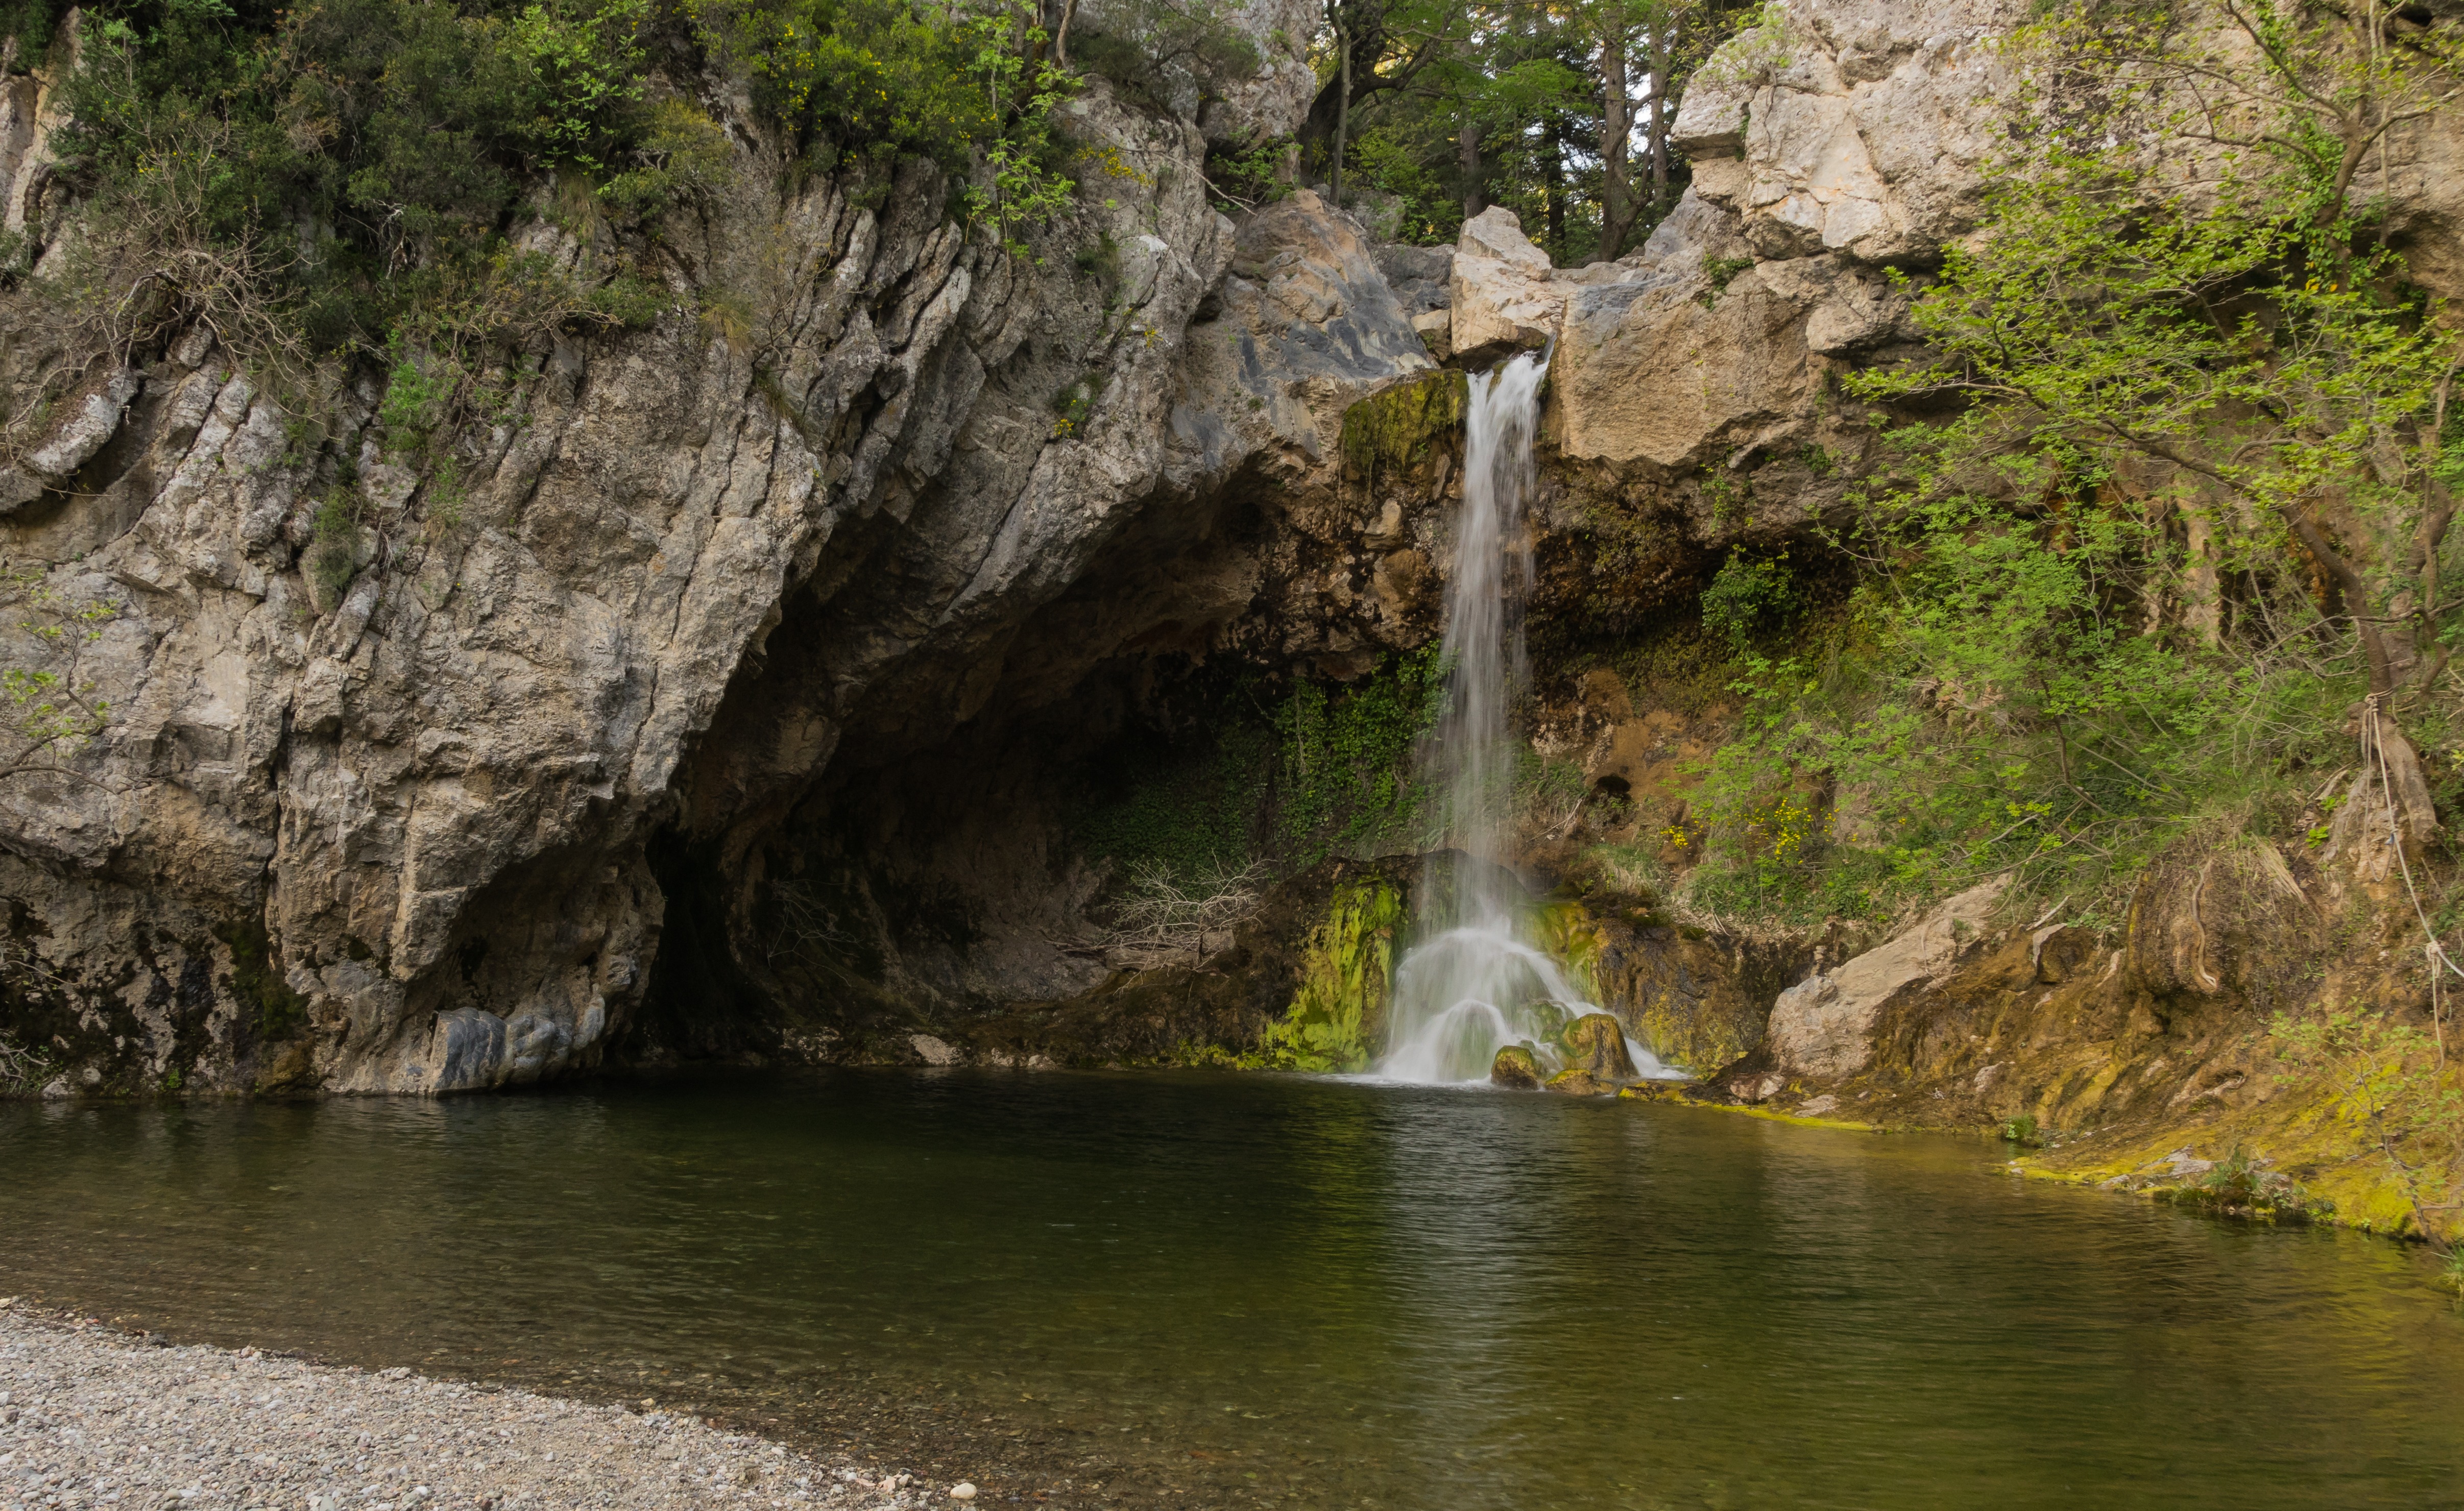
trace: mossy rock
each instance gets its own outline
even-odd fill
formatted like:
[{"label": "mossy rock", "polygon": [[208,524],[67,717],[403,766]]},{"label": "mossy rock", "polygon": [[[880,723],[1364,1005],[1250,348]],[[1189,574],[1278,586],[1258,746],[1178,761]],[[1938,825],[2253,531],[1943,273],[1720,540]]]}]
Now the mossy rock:
[{"label": "mossy rock", "polygon": [[1399,471],[1428,457],[1434,440],[1458,433],[1468,408],[1467,378],[1460,370],[1441,369],[1390,386],[1352,405],[1345,411],[1340,447],[1349,465],[1364,473]]},{"label": "mossy rock", "polygon": [[1320,923],[1310,931],[1301,958],[1299,985],[1284,1013],[1265,1029],[1260,1049],[1269,1063],[1281,1068],[1315,1071],[1356,1071],[1369,1064],[1374,1045],[1382,1041],[1393,979],[1396,937],[1404,918],[1404,889],[1388,878],[1371,870],[1334,883]]},{"label": "mossy rock", "polygon": [[1667,1081],[1644,1081],[1619,1087],[1617,1094],[1620,1100],[1651,1102],[1666,1100],[1673,1101],[1688,1100],[1683,1094],[1693,1083]]},{"label": "mossy rock", "polygon": [[1572,1066],[1603,1083],[1629,1083],[1640,1078],[1628,1051],[1622,1023],[1607,1013],[1592,1013],[1574,1018],[1559,1035],[1559,1043],[1565,1049]]},{"label": "mossy rock", "polygon": [[1578,1065],[1562,1071],[1548,1081],[1545,1089],[1559,1094],[1593,1097],[1616,1096],[1620,1088],[1616,1083],[1600,1078],[1586,1067]]},{"label": "mossy rock", "polygon": [[1521,1045],[1508,1045],[1499,1050],[1492,1063],[1490,1078],[1492,1084],[1508,1089],[1535,1090],[1542,1085],[1537,1065],[1530,1049]]}]

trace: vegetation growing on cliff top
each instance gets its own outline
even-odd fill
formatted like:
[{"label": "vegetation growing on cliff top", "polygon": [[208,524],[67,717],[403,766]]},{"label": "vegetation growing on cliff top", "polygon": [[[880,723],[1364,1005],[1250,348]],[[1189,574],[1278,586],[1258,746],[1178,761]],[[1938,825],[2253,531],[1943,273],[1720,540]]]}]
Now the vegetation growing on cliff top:
[{"label": "vegetation growing on cliff top", "polygon": [[[1718,44],[1762,16],[1759,0],[1590,0],[1579,6],[1463,5],[1444,0],[1334,0],[1313,56],[1320,89],[1296,143],[1311,179],[1369,189],[1392,204],[1392,231],[1404,239],[1450,244],[1463,220],[1494,203],[1512,208],[1560,267],[1614,259],[1636,247],[1683,196],[1689,168],[1669,134],[1683,94]],[[1375,220],[1384,206],[1373,199],[1364,212]]]},{"label": "vegetation growing on cliff top", "polygon": [[[2399,722],[2441,736],[2453,712],[2443,683],[2458,603],[2439,587],[2464,447],[2448,416],[2449,389],[2464,350],[2386,248],[2355,167],[2387,130],[2453,91],[2452,60],[2437,49],[2365,47],[2335,16],[2287,8],[2251,12],[2248,55],[2164,23],[2052,25],[2028,40],[2056,58],[2086,58],[2096,89],[2032,104],[1989,182],[1990,234],[1955,249],[1915,309],[1937,357],[1850,378],[1856,398],[1937,413],[1893,431],[1894,461],[1853,494],[1859,518],[1837,541],[1864,566],[1852,612],[1874,654],[1829,668],[1785,657],[1746,659],[1744,735],[1715,762],[1699,807],[1730,865],[1779,864],[1812,881],[1819,843],[1781,855],[1793,830],[1767,820],[1811,774],[1876,808],[1892,867],[1923,891],[2014,870],[2036,891],[2097,899],[2204,814],[2285,815],[2349,752],[2348,709],[2364,699],[2382,780],[2372,788],[2417,841],[2432,829],[2427,780]],[[2188,137],[2211,153],[2193,169],[2167,147]]]},{"label": "vegetation growing on cliff top", "polygon": [[[809,171],[855,164],[883,186],[895,160],[930,156],[958,183],[957,208],[1018,254],[1026,228],[1059,213],[1071,193],[1052,112],[1071,89],[1029,7],[1013,0],[331,0],[287,11],[254,0],[143,0],[86,9],[73,35],[55,7],[19,10],[12,64],[65,67],[69,120],[53,142],[79,227],[38,226],[45,241],[65,245],[38,288],[71,349],[94,363],[143,361],[181,332],[202,327],[315,430],[341,372],[359,361],[389,374],[385,441],[419,471],[446,461],[466,421],[499,422],[516,401],[515,357],[565,331],[648,321],[673,303],[653,265],[666,226],[725,186],[736,153],[719,125],[675,85],[708,61],[739,72]],[[11,417],[8,441],[21,445],[43,428],[41,407]]]}]

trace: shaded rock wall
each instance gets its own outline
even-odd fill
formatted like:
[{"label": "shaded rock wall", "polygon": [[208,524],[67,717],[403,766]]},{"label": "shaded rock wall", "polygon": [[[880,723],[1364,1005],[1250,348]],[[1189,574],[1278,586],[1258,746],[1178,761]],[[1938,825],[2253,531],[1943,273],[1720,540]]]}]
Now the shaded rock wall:
[{"label": "shaded rock wall", "polygon": [[[337,378],[338,437],[309,446],[203,332],[92,370],[0,481],[0,541],[61,602],[107,605],[95,639],[46,640],[0,614],[0,658],[92,681],[111,712],[70,774],[0,782],[0,898],[9,908],[1,1025],[60,1057],[61,1086],[429,1092],[519,1084],[624,1058],[749,1054],[1170,1059],[1249,1044],[1289,999],[1290,973],[1198,961],[1171,979],[1123,980],[1079,929],[1096,888],[1063,827],[1075,763],[1165,708],[1173,679],[1211,658],[1339,681],[1434,636],[1459,456],[1436,425],[1467,364],[1551,341],[1534,636],[1580,649],[1685,616],[1723,550],[1800,539],[1873,451],[1880,418],[1838,402],[1837,373],[1908,352],[1907,303],[1885,269],[1923,270],[1972,227],[2001,76],[1989,42],[2025,9],[2000,0],[1793,0],[1705,73],[1678,124],[1696,186],[1640,250],[1617,263],[1553,270],[1502,210],[1473,219],[1455,250],[1381,247],[1306,191],[1232,224],[1205,202],[1202,154],[1288,132],[1309,98],[1301,11],[1265,0],[1241,9],[1269,67],[1214,99],[1132,105],[1099,85],[1067,108],[1072,137],[1132,164],[1018,260],[960,228],[933,168],[783,188],[781,150],[719,99],[739,152],[735,188],[654,252],[675,302],[647,330],[548,341],[513,359],[521,412],[466,448],[459,523],[376,437],[372,375]],[[1980,1074],[1920,1019],[1968,1000],[1964,960],[1868,1003],[1861,1067],[1813,1069],[1760,1042],[1771,1000],[1843,943],[1696,937],[1640,899],[1595,916],[1600,985],[1639,1039],[1691,1063],[1759,1052],[1783,1087],[1902,1066],[1928,1093]],[[1526,857],[1534,871],[1572,873],[1589,839],[1639,841],[1683,808],[1685,765],[1717,741],[1720,714],[1589,678],[1543,695],[1532,733],[1623,813],[1581,816]],[[2097,1023],[2240,991],[2237,959],[2149,925]],[[2422,125],[2379,165],[2417,268],[2443,288],[2453,128]],[[0,90],[0,175],[11,227],[56,228],[69,208],[43,171],[46,85]],[[316,505],[349,461],[378,507],[351,582],[329,592],[303,568]],[[0,301],[0,381],[20,394],[77,361],[27,300]],[[2069,1001],[1995,986],[2011,1025]],[[2028,945],[2036,975],[2079,951],[2060,938]],[[702,318],[705,294],[752,313],[742,323]],[[572,260],[582,249],[542,229],[536,250]],[[1253,929],[1244,959],[1283,959]]]},{"label": "shaded rock wall", "polygon": [[[730,196],[661,252],[677,303],[649,328],[519,354],[520,411],[459,457],[470,493],[451,525],[369,428],[378,391],[361,376],[331,395],[343,432],[326,448],[300,447],[278,407],[199,332],[110,379],[24,456],[0,537],[61,602],[107,611],[73,673],[109,698],[108,726],[61,776],[19,777],[0,792],[0,886],[12,918],[10,1023],[76,1072],[54,1088],[262,1084],[276,1060],[285,1084],[421,1093],[517,1084],[596,1062],[639,1021],[676,880],[736,892],[712,916],[740,931],[767,875],[760,851],[841,758],[873,771],[950,744],[988,706],[1032,711],[1142,635],[1203,646],[1264,594],[1326,591],[1311,553],[1342,550],[1338,524],[1278,546],[1254,528],[1217,559],[1173,568],[1271,474],[1295,516],[1333,439],[1343,396],[1429,362],[1354,233],[1296,203],[1263,220],[1233,280],[1234,230],[1203,199],[1199,128],[1094,91],[1065,108],[1073,138],[1142,166],[1051,230],[1040,264],[1003,255],[944,216],[948,186],[923,163],[886,185],[824,181],[780,195],[781,162],[749,121]],[[316,503],[346,458],[369,483],[377,516],[349,586],[327,600],[303,567]],[[956,996],[1072,980],[1066,961],[1027,947],[1000,961],[872,981]],[[23,393],[69,361],[30,299],[0,309],[0,375]],[[1028,897],[1045,890],[1032,843],[954,872]],[[62,647],[12,625],[0,655],[69,673]],[[1351,631],[1306,615],[1331,651],[1384,632],[1374,593]],[[716,329],[695,313],[702,290],[727,293],[752,311],[747,329]],[[1239,361],[1187,362],[1192,324]],[[574,244],[542,229],[539,249],[569,259]]]}]

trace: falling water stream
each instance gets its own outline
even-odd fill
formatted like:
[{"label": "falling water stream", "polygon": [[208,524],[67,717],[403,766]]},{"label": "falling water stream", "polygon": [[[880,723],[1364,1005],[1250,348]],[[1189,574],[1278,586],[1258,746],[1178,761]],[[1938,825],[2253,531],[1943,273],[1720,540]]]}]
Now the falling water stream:
[{"label": "falling water stream", "polygon": [[[1470,382],[1463,499],[1457,526],[1457,564],[1448,591],[1442,653],[1449,668],[1446,710],[1423,757],[1432,784],[1442,797],[1449,844],[1473,860],[1459,868],[1454,887],[1429,887],[1440,907],[1422,925],[1433,931],[1409,952],[1397,971],[1387,1051],[1374,1069],[1383,1079],[1424,1084],[1484,1081],[1501,1047],[1528,1044],[1545,1074],[1563,1066],[1554,1038],[1573,1018],[1597,1010],[1528,935],[1528,892],[1503,862],[1517,756],[1507,713],[1526,674],[1522,603],[1530,579],[1529,546],[1521,516],[1536,477],[1532,450],[1547,356],[1527,353]],[[1631,1039],[1627,1049],[1645,1077],[1673,1074]]]}]

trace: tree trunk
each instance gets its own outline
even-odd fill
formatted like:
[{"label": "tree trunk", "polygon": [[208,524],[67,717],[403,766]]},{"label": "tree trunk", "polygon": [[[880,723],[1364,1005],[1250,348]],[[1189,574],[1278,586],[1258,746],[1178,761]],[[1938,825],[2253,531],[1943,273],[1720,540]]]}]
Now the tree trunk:
[{"label": "tree trunk", "polygon": [[1056,65],[1066,69],[1067,65],[1067,39],[1078,0],[1062,0],[1058,23],[1053,33],[1052,50]]},{"label": "tree trunk", "polygon": [[1652,221],[1655,226],[1669,213],[1668,82],[1672,66],[1673,21],[1664,20],[1652,31],[1651,87],[1646,99],[1649,171],[1652,189]]},{"label": "tree trunk", "polygon": [[1343,167],[1348,140],[1348,118],[1351,99],[1353,61],[1349,36],[1339,20],[1336,25],[1336,37],[1339,53],[1338,85],[1340,92],[1331,171],[1331,187],[1334,208],[1340,209],[1343,205]]},{"label": "tree trunk", "polygon": [[1458,139],[1458,160],[1462,182],[1462,201],[1464,220],[1468,220],[1480,214],[1486,207],[1483,175],[1480,127],[1467,107],[1463,113]]},{"label": "tree trunk", "polygon": [[1348,70],[1340,63],[1335,77],[1321,87],[1299,132],[1298,141],[1309,162],[1328,149],[1350,106],[1385,84],[1374,76],[1377,61],[1386,44],[1381,0],[1329,0],[1326,9],[1328,23],[1334,32]]},{"label": "tree trunk", "polygon": [[1547,250],[1552,263],[1563,265],[1565,256],[1565,191],[1563,159],[1563,140],[1557,125],[1552,121],[1546,141],[1543,172]]},{"label": "tree trunk", "polygon": [[1601,38],[1600,70],[1602,86],[1603,126],[1601,147],[1602,172],[1602,228],[1595,261],[1614,261],[1621,254],[1639,208],[1628,166],[1629,143],[1634,122],[1626,65],[1627,39],[1623,26],[1613,15]]}]

